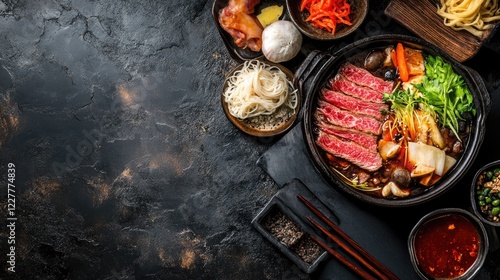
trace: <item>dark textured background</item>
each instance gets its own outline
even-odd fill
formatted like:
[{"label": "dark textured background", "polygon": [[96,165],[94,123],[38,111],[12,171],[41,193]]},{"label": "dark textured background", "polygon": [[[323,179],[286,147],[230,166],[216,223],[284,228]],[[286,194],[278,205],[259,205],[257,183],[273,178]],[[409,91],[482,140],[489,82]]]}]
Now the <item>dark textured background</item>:
[{"label": "dark textured background", "polygon": [[[211,12],[213,1],[187,1],[1,0],[0,5],[0,187],[2,194],[0,220],[6,224],[7,162],[16,164],[16,274],[6,272],[7,230],[0,230],[0,279],[310,279],[251,227],[250,221],[280,188],[255,162],[279,137],[260,139],[244,135],[228,122],[220,105],[220,93],[225,74],[238,64],[228,53],[215,27]],[[498,72],[484,70],[479,64],[499,58],[486,49],[470,65],[482,73],[491,91],[500,86]],[[365,27],[362,32],[345,39],[345,43],[382,32]],[[303,56],[311,49],[332,47],[305,41]],[[381,11],[388,1],[370,1],[373,9]],[[390,21],[390,27],[398,33],[406,30]]]}]

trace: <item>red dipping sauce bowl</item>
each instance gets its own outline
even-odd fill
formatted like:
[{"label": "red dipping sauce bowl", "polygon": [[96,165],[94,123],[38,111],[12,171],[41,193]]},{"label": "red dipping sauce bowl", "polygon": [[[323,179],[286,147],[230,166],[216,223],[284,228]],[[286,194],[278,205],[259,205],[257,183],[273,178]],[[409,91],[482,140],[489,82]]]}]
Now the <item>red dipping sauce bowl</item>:
[{"label": "red dipping sauce bowl", "polygon": [[409,235],[408,244],[411,261],[416,272],[422,279],[472,279],[478,272],[485,261],[489,246],[487,233],[485,228],[481,222],[472,214],[465,210],[457,208],[442,208],[429,213],[420,219],[414,227]]}]

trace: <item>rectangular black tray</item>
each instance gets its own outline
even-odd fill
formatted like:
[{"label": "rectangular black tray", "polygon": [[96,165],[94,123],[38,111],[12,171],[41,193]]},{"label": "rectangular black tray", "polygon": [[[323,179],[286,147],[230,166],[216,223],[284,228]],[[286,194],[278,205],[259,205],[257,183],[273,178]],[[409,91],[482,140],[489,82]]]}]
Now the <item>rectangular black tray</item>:
[{"label": "rectangular black tray", "polygon": [[299,180],[295,179],[288,183],[284,188],[277,192],[261,211],[260,211],[252,221],[253,226],[281,252],[306,273],[311,273],[317,269],[320,264],[328,257],[328,253],[322,248],[317,245],[322,253],[312,261],[308,262],[305,261],[295,253],[292,247],[279,241],[264,225],[264,220],[270,215],[274,215],[278,210],[282,213],[296,225],[304,234],[301,238],[302,240],[309,239],[313,242],[310,235],[318,237],[319,233],[311,227],[308,221],[306,221],[306,216],[312,217],[313,213],[308,210],[297,198],[297,195],[300,194],[310,201],[331,219],[337,220],[319,201]]}]

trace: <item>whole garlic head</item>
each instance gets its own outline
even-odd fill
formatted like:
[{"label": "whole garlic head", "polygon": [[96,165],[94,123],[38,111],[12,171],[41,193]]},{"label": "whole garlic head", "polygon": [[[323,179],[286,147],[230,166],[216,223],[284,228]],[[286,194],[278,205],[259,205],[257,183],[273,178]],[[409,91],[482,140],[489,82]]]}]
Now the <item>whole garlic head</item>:
[{"label": "whole garlic head", "polygon": [[285,20],[279,20],[264,28],[262,35],[262,51],[264,56],[271,62],[278,63],[288,61],[295,57],[300,50],[303,38],[300,32],[292,22]]}]

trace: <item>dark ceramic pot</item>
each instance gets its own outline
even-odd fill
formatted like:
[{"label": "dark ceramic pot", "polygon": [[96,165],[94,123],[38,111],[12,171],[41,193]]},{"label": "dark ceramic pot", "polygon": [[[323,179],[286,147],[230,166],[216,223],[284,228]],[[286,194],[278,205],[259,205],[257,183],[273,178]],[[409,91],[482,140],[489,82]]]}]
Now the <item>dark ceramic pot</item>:
[{"label": "dark ceramic pot", "polygon": [[[404,207],[418,205],[429,201],[443,194],[455,185],[467,172],[476,158],[485,135],[485,122],[491,106],[491,97],[487,90],[483,80],[477,72],[461,64],[440,49],[418,38],[404,35],[387,35],[371,37],[357,41],[332,54],[318,51],[311,53],[304,61],[296,71],[294,81],[295,85],[301,88],[305,101],[303,109],[303,131],[306,144],[311,158],[316,168],[333,187],[350,197],[372,205],[391,207]],[[324,157],[315,142],[314,123],[314,114],[321,89],[325,86],[332,74],[337,72],[340,66],[351,57],[361,52],[396,44],[400,41],[408,46],[421,50],[427,54],[440,56],[446,61],[451,64],[455,72],[462,76],[473,95],[475,107],[477,113],[471,125],[471,132],[468,140],[465,144],[465,150],[461,157],[450,171],[436,184],[426,189],[418,195],[399,199],[390,199],[380,198],[355,189],[342,181],[329,167]]]}]

